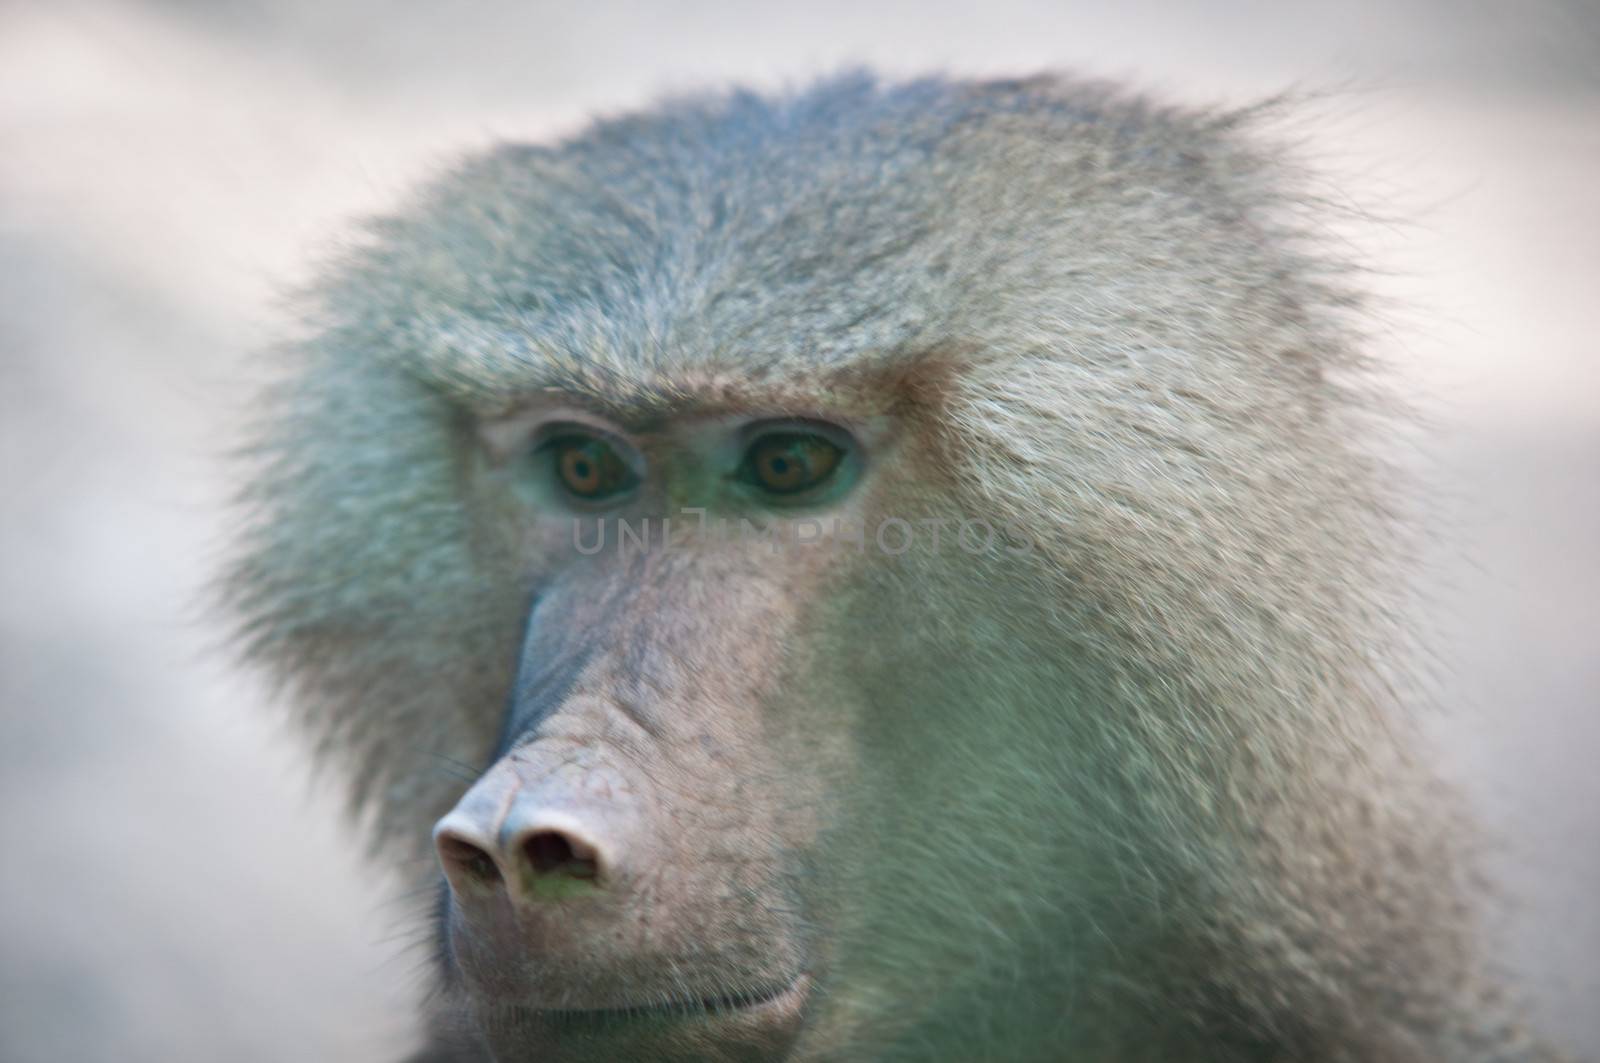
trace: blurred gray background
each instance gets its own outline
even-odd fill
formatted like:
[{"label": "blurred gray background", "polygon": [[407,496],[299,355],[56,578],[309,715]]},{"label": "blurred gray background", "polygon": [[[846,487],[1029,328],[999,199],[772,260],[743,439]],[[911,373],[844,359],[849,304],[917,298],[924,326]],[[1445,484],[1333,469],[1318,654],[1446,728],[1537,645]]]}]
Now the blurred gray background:
[{"label": "blurred gray background", "polygon": [[1245,102],[1288,87],[1334,90],[1304,118],[1305,141],[1335,187],[1376,214],[1350,238],[1373,263],[1385,313],[1376,339],[1430,419],[1427,438],[1401,456],[1424,473],[1440,517],[1418,626],[1434,633],[1446,711],[1432,722],[1443,770],[1464,782],[1493,833],[1492,870],[1504,885],[1503,956],[1534,998],[1541,1027],[1585,1058],[1600,1058],[1600,356],[1600,8],[1596,1],[1348,0],[1337,2],[778,3],[317,2],[0,1],[0,1063],[393,1060],[409,1042],[421,961],[407,899],[362,860],[329,785],[316,783],[260,681],[234,671],[199,603],[225,544],[223,453],[247,404],[249,359],[281,329],[275,297],[350,218],[384,206],[457,153],[503,138],[544,137],[664,91],[740,79],[771,86],[860,61],[889,70],[1015,74],[1053,66],[1130,80],[1178,100]]}]

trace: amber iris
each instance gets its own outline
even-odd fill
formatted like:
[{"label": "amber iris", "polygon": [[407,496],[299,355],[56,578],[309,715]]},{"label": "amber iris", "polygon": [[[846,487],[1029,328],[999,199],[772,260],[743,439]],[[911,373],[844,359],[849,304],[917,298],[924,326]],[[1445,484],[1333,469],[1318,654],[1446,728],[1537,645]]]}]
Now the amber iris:
[{"label": "amber iris", "polygon": [[773,432],[759,438],[748,449],[741,478],[774,495],[794,495],[817,487],[826,482],[836,469],[843,454],[841,448],[821,435],[803,432]]},{"label": "amber iris", "polygon": [[611,444],[600,438],[585,436],[568,436],[554,441],[550,444],[558,477],[566,490],[579,498],[592,501],[605,499],[631,489],[636,480],[632,471]]}]

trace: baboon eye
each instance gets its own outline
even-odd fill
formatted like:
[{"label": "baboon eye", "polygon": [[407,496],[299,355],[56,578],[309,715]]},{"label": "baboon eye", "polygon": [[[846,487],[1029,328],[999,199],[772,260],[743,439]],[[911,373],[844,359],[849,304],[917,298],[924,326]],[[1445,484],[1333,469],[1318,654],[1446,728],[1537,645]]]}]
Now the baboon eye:
[{"label": "baboon eye", "polygon": [[587,501],[599,501],[619,495],[632,489],[638,482],[638,477],[618,453],[614,446],[603,438],[585,435],[565,435],[551,440],[540,449],[549,450],[557,478],[565,489],[577,498]]},{"label": "baboon eye", "polygon": [[795,495],[822,485],[832,476],[844,453],[843,449],[822,435],[801,431],[774,431],[757,438],[747,449],[738,477],[741,481],[752,484],[773,495]]}]

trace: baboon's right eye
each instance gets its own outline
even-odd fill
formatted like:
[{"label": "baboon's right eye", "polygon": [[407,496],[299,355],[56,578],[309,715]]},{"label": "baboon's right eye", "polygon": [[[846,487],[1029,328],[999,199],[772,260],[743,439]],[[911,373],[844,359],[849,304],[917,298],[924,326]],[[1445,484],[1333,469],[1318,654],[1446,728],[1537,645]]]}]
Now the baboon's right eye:
[{"label": "baboon's right eye", "polygon": [[566,434],[550,440],[540,447],[540,451],[548,454],[557,480],[569,494],[585,502],[597,502],[615,498],[633,490],[640,480],[611,442],[599,436],[578,434]]}]

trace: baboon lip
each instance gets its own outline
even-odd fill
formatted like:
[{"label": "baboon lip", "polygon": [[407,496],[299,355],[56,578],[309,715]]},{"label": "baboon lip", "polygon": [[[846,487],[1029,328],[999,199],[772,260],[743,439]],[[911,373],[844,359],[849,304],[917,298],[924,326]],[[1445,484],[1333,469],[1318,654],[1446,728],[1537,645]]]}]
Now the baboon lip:
[{"label": "baboon lip", "polygon": [[655,1002],[593,1008],[545,1008],[525,1006],[517,1008],[519,1012],[545,1023],[567,1027],[600,1027],[645,1020],[713,1018],[720,1016],[753,1012],[768,1008],[776,1010],[803,1000],[809,989],[809,977],[801,974],[786,982],[774,983],[757,989],[699,998],[684,998]]}]

